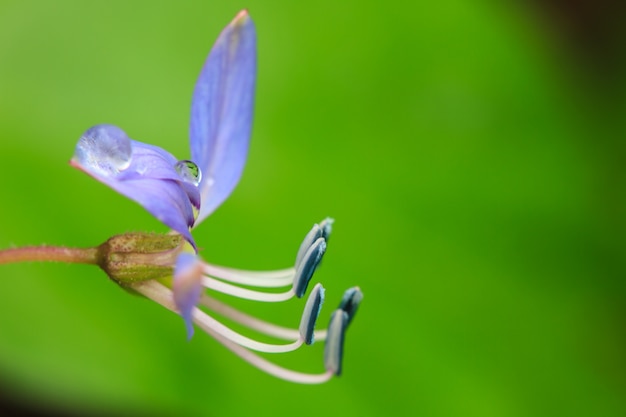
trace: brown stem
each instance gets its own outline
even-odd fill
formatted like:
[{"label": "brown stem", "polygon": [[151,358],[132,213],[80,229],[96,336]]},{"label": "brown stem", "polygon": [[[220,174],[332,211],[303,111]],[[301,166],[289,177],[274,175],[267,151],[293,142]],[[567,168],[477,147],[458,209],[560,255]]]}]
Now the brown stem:
[{"label": "brown stem", "polygon": [[25,247],[0,250],[0,264],[4,264],[20,262],[35,261],[46,261],[72,263],[94,264],[98,264],[98,248],[71,248],[43,246]]}]

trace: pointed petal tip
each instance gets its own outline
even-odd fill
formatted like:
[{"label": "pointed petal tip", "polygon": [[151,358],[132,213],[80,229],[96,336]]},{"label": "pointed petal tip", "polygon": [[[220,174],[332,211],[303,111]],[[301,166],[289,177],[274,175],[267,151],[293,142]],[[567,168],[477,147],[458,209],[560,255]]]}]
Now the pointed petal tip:
[{"label": "pointed petal tip", "polygon": [[250,15],[248,9],[242,9],[242,10],[238,12],[234,19],[233,18],[232,24],[239,24],[243,23],[248,19],[250,19]]},{"label": "pointed petal tip", "polygon": [[68,162],[68,164],[72,167],[84,172],[93,178],[101,182],[102,182],[98,177],[91,173],[89,169],[82,164],[81,163],[76,157],[75,154]]},{"label": "pointed petal tip", "polygon": [[244,9],[240,11],[225,29],[224,32],[238,33],[242,31],[247,27],[253,26],[252,20],[247,9]]},{"label": "pointed petal tip", "polygon": [[192,320],[191,318],[184,318],[186,327],[187,339],[188,343],[190,341],[194,334],[194,329],[193,325]]}]

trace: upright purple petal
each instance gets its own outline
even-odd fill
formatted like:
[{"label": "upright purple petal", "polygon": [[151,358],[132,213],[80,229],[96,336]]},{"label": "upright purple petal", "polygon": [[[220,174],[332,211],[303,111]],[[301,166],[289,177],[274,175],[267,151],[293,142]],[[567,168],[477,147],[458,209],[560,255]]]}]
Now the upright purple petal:
[{"label": "upright purple petal", "polygon": [[192,103],[190,129],[191,158],[202,169],[203,177],[200,185],[201,207],[197,220],[197,224],[211,213],[230,195],[240,178],[246,161],[253,116],[253,107],[256,72],[256,35],[254,25],[246,10],[242,10],[222,32],[212,49],[205,63],[195,87]]},{"label": "upright purple petal", "polygon": [[179,311],[185,322],[188,339],[192,337],[194,332],[193,325],[193,311],[200,298],[202,287],[202,277],[203,271],[202,262],[197,256],[187,253],[182,253],[178,256],[175,267],[173,286],[174,301]]}]

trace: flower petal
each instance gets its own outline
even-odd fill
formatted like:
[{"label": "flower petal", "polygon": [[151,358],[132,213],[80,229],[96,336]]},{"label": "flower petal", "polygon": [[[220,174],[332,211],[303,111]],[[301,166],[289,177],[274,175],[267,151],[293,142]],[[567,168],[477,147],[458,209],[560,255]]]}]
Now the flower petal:
[{"label": "flower petal", "polygon": [[130,169],[120,172],[118,178],[122,180],[151,178],[155,179],[170,180],[177,181],[186,193],[191,203],[196,209],[200,209],[200,196],[198,187],[194,184],[183,180],[175,168],[177,162],[176,158],[166,151],[156,146],[143,143],[132,140],[132,161]]},{"label": "flower petal", "polygon": [[253,114],[253,106],[256,71],[256,35],[254,25],[246,10],[240,12],[228,26],[223,30],[208,56],[195,87],[192,103],[190,129],[190,139],[192,160],[199,166],[203,173],[200,189],[202,203],[197,222],[198,223],[215,210],[230,194],[240,179],[247,157]]},{"label": "flower petal", "polygon": [[174,275],[173,288],[174,301],[179,311],[185,322],[186,326],[188,339],[192,337],[194,332],[193,325],[193,311],[200,298],[202,287],[202,281],[203,265],[201,260],[195,255],[187,253],[181,253],[178,257],[176,262]]},{"label": "flower petal", "polygon": [[199,202],[199,195],[196,187],[182,181],[174,167],[176,160],[172,155],[158,147],[131,140],[120,128],[109,125],[99,125],[91,128],[82,136],[77,145],[75,153],[70,163],[116,191],[137,202],[162,222],[184,236],[196,248],[189,229],[194,223],[194,215],[193,206]]}]

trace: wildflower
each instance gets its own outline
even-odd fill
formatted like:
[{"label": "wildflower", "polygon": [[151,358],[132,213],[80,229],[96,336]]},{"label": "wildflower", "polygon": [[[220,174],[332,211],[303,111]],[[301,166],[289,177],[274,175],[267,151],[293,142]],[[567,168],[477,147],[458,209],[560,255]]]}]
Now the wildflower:
[{"label": "wildflower", "polygon": [[[345,331],[362,299],[362,294],[358,287],[348,290],[331,319],[328,331],[315,331],[315,324],[324,300],[324,288],[319,284],[315,285],[307,299],[298,329],[289,329],[266,322],[237,310],[210,296],[205,289],[245,299],[267,302],[278,302],[305,295],[311,279],[325,252],[333,221],[329,218],[315,225],[306,236],[299,250],[293,267],[275,271],[244,271],[206,263],[198,256],[196,244],[190,231],[215,210],[230,195],[240,178],[246,161],[251,130],[256,69],[256,34],[252,20],[244,9],[221,33],[201,71],[192,99],[190,130],[191,160],[179,160],[161,148],[130,139],[122,129],[111,125],[94,126],[82,134],[70,163],[116,191],[135,201],[174,231],[166,236],[137,233],[115,236],[98,248],[97,262],[113,280],[181,315],[185,322],[188,338],[192,337],[195,324],[242,358],[268,373],[295,382],[318,383],[340,374]],[[292,351],[304,344],[311,344],[315,339],[326,340],[325,355],[326,372],[315,375],[299,373],[282,368],[257,355],[253,351],[273,353]],[[234,331],[218,321],[201,307],[219,314],[253,330],[289,342],[282,344],[262,343]],[[282,292],[264,292],[262,288],[287,288]]]}]

